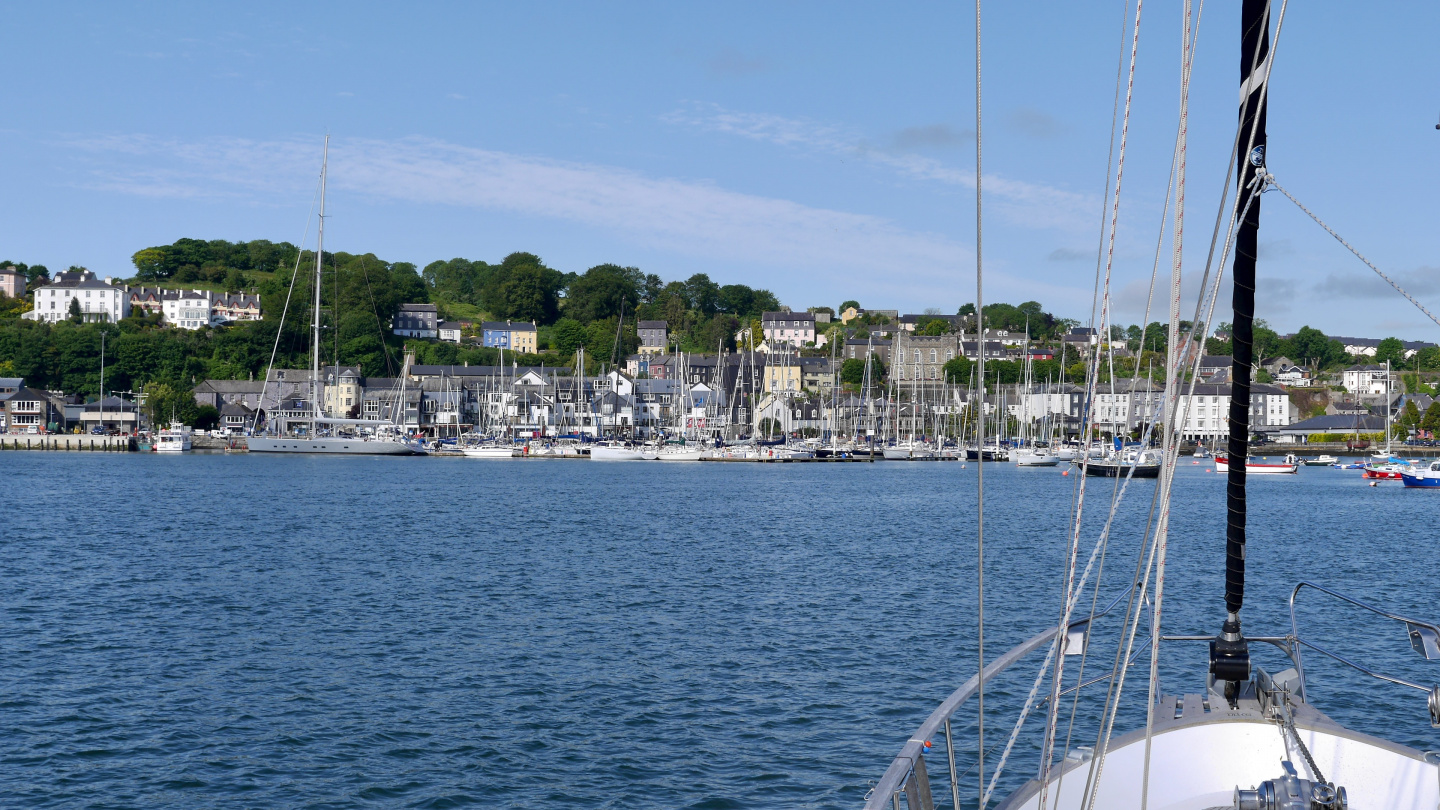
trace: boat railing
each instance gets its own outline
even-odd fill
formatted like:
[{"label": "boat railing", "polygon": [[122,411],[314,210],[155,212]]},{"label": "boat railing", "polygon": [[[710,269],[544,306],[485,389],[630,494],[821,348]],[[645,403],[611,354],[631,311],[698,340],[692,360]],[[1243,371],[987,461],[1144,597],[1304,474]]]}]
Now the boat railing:
[{"label": "boat railing", "polygon": [[[952,735],[951,720],[959,709],[978,693],[981,681],[978,674],[969,679],[942,702],[911,735],[879,780],[866,795],[865,810],[884,810],[887,806],[899,809],[901,795],[905,797],[906,807],[932,809],[934,805],[925,757],[935,737],[943,733],[945,737],[951,788],[956,784],[955,740]],[[1092,622],[1108,614],[1137,588],[1133,583],[1094,614],[1075,619],[1066,625],[1057,625],[1034,635],[985,666],[983,676],[987,684],[1028,655],[1052,642],[1063,627],[1067,636],[1065,646],[1085,644]],[[1081,686],[1105,680],[1114,673],[1108,673],[1089,680]],[[1067,695],[1078,686],[1064,691]]]},{"label": "boat railing", "polygon": [[1292,636],[1296,643],[1295,660],[1302,682],[1304,678],[1304,669],[1299,650],[1300,646],[1306,647],[1379,680],[1429,693],[1427,703],[1432,727],[1440,727],[1440,685],[1426,686],[1401,678],[1381,673],[1304,638],[1300,634],[1296,612],[1296,601],[1302,589],[1310,588],[1383,618],[1405,625],[1411,648],[1428,661],[1440,660],[1440,625],[1400,615],[1366,603],[1326,587],[1307,581],[1301,581],[1292,590],[1289,600]]}]

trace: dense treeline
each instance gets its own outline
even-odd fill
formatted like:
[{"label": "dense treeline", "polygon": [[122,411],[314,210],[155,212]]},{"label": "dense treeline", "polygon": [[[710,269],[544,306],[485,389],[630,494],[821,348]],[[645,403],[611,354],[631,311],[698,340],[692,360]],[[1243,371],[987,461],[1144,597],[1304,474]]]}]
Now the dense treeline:
[{"label": "dense treeline", "polygon": [[133,254],[132,261],[136,269],[135,281],[139,283],[172,281],[182,283],[201,281],[224,284],[234,291],[249,284],[247,273],[255,272],[272,273],[284,268],[293,268],[299,251],[296,246],[287,242],[273,243],[267,240],[234,243],[223,240],[202,240],[183,238],[170,245],[148,247]]},{"label": "dense treeline", "polygon": [[[666,319],[684,348],[696,351],[731,345],[740,324],[780,305],[773,294],[741,285],[718,286],[703,275],[672,283],[633,268],[604,263],[580,274],[557,272],[532,253],[512,253],[497,264],[461,259],[432,263],[419,272],[413,264],[387,261],[372,254],[325,253],[319,291],[323,362],[360,366],[367,377],[397,374],[405,347],[415,351],[417,363],[486,365],[498,362],[498,351],[472,345],[402,340],[388,330],[401,304],[435,302],[446,316],[453,309],[495,319],[533,321],[540,326],[540,354],[505,358],[526,365],[568,365],[583,346],[590,370],[637,350],[636,319]],[[183,239],[135,252],[133,284],[210,284],[234,291],[247,288],[261,295],[264,320],[195,331],[165,328],[154,318],[136,316],[116,324],[60,323],[53,325],[22,320],[20,301],[0,308],[0,376],[19,376],[37,388],[96,396],[100,388],[100,337],[105,334],[106,391],[177,391],[178,401],[201,379],[261,379],[273,355],[276,367],[308,367],[310,360],[310,319],[315,300],[314,252],[284,242]],[[44,283],[50,274],[44,266],[8,261],[34,282]]]},{"label": "dense treeline", "polygon": [[[682,349],[689,351],[715,351],[718,347],[733,348],[735,332],[762,313],[779,309],[779,301],[771,292],[742,285],[719,285],[702,273],[683,281],[665,281],[657,274],[645,274],[639,268],[601,263],[583,273],[564,273],[548,268],[536,255],[516,252],[495,265],[460,258],[428,264],[421,272],[433,300],[443,311],[457,303],[475,308],[493,318],[531,321],[550,330],[541,331],[542,342],[567,357],[583,344],[589,352],[608,359],[613,351],[615,329],[622,314],[630,326],[621,337],[626,352],[634,350],[633,323],[637,320],[665,320]],[[598,324],[607,324],[611,338],[600,347]]]}]

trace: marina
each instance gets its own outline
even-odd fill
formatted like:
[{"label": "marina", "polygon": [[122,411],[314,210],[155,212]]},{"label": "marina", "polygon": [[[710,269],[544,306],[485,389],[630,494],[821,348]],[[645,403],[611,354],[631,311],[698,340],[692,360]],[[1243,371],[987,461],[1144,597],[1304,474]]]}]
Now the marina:
[{"label": "marina", "polygon": [[[75,505],[72,522],[55,523],[38,503],[11,510],[0,613],[10,631],[6,666],[0,672],[12,728],[0,788],[11,802],[102,803],[122,794],[138,805],[345,803],[382,795],[397,803],[553,804],[666,808],[709,802],[751,807],[857,808],[898,744],[964,678],[976,641],[944,617],[974,614],[974,565],[939,559],[943,545],[974,543],[973,528],[952,517],[974,515],[975,464],[724,465],[537,464],[518,459],[473,467],[416,457],[35,453],[6,455],[7,481],[65,479],[86,490],[118,489],[144,475],[145,507],[119,510],[100,500]],[[1316,544],[1331,543],[1338,571],[1355,591],[1394,594],[1386,604],[1398,613],[1427,616],[1440,562],[1424,553],[1434,501],[1389,482],[1370,489],[1352,472],[1321,468],[1251,482],[1252,537],[1275,574],[1249,589],[1257,623],[1286,623],[1287,583],[1312,576]],[[1052,621],[1072,476],[996,464],[985,467],[987,486],[1027,508],[987,511],[989,607],[1000,617],[986,643],[1008,649]],[[1224,524],[1222,476],[1183,464],[1177,472],[1174,510],[1193,516],[1171,539],[1172,632],[1198,634],[1211,630],[1206,600],[1224,584],[1212,558]],[[1423,699],[1376,689],[1373,701],[1325,706],[1336,722],[1419,748],[1435,746]],[[1434,676],[1400,633],[1384,630],[1349,649],[1379,669],[1422,681]],[[1317,693],[1370,689],[1369,679],[1337,663],[1305,658]],[[496,491],[551,493],[566,505],[492,508]],[[1204,651],[1187,644],[1161,675],[1180,684]],[[1153,482],[1138,482],[1120,517],[1143,522]],[[1348,614],[1317,601],[1312,621],[1349,622]],[[1358,536],[1355,520],[1384,515],[1388,531]],[[1015,710],[1025,695],[986,695],[991,711]],[[301,536],[252,530],[259,523],[317,527]],[[1130,572],[1115,564],[1102,575],[1106,587],[1121,589]],[[1139,530],[1116,534],[1117,552],[1135,552]],[[279,479],[294,489],[285,499],[263,497]],[[656,759],[672,760],[677,770],[644,767]],[[417,506],[415,492],[445,492]],[[938,492],[954,507],[932,509]]]},{"label": "marina", "polygon": [[0,487],[4,509],[1,807],[599,808],[624,810],[1438,810],[1440,797],[1440,556],[1433,552],[1440,453],[1440,312],[1428,229],[1438,195],[1431,43],[1440,8],[1273,2],[970,4],[768,6],[458,4],[293,8],[253,11],[16,7],[12,24],[6,256],[0,263]]}]

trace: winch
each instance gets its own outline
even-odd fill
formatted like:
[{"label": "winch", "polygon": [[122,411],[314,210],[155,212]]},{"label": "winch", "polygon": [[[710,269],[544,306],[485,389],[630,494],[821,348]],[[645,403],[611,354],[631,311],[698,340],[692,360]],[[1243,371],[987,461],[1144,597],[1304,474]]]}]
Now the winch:
[{"label": "winch", "polygon": [[1286,774],[1281,777],[1261,783],[1257,788],[1249,790],[1236,787],[1233,810],[1347,810],[1348,804],[1345,789],[1329,783],[1317,782],[1300,778],[1291,761],[1281,761]]}]

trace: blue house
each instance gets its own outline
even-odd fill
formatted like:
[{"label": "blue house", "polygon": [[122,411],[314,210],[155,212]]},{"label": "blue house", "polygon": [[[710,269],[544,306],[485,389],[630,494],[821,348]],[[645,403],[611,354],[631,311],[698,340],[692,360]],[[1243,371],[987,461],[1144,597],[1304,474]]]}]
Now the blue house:
[{"label": "blue house", "polygon": [[505,349],[521,353],[535,353],[537,346],[536,336],[538,331],[533,323],[520,322],[518,323],[508,322],[482,322],[482,340],[485,347]]}]

